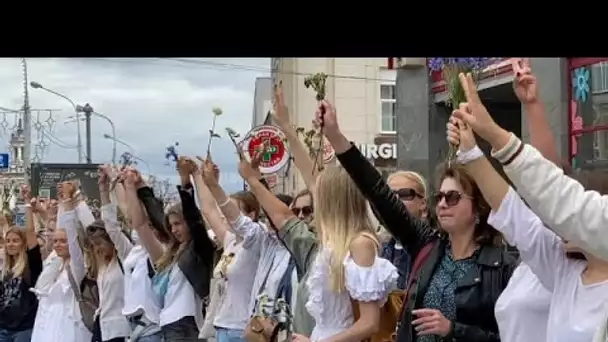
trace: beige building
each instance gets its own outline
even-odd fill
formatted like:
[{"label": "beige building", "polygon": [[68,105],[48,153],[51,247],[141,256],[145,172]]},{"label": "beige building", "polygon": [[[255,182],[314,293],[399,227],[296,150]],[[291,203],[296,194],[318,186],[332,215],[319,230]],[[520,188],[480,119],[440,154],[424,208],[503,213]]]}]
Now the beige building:
[{"label": "beige building", "polygon": [[[389,171],[396,167],[395,107],[395,89],[396,71],[387,69],[387,58],[272,58],[272,82],[282,82],[286,101],[292,117],[293,124],[307,129],[311,128],[316,108],[315,91],[304,86],[305,76],[321,72],[328,74],[327,85],[327,99],[336,105],[340,127],[347,137],[362,147],[362,151],[381,169]],[[275,192],[293,194],[304,188],[304,184],[294,165],[289,165],[279,172],[279,179],[274,189]]]}]

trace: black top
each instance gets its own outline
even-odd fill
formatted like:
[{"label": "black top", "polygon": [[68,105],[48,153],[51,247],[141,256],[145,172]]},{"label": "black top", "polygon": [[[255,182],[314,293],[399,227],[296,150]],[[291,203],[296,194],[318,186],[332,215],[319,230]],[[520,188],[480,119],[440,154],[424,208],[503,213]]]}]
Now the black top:
[{"label": "black top", "polygon": [[37,309],[38,301],[34,293],[30,292],[28,289],[34,286],[42,270],[42,260],[39,245],[27,251],[27,266],[23,275],[19,277],[14,278],[8,275],[6,279],[0,280],[0,329],[5,329],[15,331],[21,331],[33,328]]},{"label": "black top", "polygon": [[[360,152],[356,147],[352,146],[349,150],[337,156],[341,164],[362,193],[368,200],[387,230],[400,242],[414,261],[424,246],[431,242],[434,244],[427,258],[415,276],[412,286],[408,292],[407,306],[401,319],[396,340],[400,342],[414,342],[417,335],[411,323],[414,318],[411,314],[411,310],[425,307],[423,301],[433,277],[444,256],[448,242],[445,238],[440,237],[429,223],[413,216],[374,167]],[[476,267],[470,267],[458,281],[454,293],[455,316],[450,334],[444,341],[468,342],[500,342],[497,324],[494,315],[494,306],[497,299],[506,286],[516,264],[515,259],[502,247],[483,245],[474,259]]]}]

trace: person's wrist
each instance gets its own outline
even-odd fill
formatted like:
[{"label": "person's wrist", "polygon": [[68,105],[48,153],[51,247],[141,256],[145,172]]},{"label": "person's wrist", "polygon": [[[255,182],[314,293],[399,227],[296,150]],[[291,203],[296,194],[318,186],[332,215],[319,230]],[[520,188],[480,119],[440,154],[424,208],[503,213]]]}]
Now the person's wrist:
[{"label": "person's wrist", "polygon": [[525,107],[533,107],[538,106],[542,104],[536,96],[534,99],[528,100],[523,103]]},{"label": "person's wrist", "polygon": [[495,123],[492,125],[495,126],[491,129],[490,138],[488,141],[492,147],[494,151],[499,151],[507,145],[510,139],[510,133]]},{"label": "person's wrist", "polygon": [[342,135],[341,131],[338,129],[336,130],[323,130],[323,134],[330,142],[338,140]]}]

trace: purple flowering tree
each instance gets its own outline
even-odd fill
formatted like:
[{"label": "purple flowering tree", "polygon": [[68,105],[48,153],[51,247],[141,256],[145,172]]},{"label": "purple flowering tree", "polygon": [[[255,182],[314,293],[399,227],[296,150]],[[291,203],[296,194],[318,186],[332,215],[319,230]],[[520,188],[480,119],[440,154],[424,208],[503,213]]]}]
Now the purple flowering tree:
[{"label": "purple flowering tree", "polygon": [[443,78],[446,83],[447,95],[447,99],[446,104],[452,108],[457,107],[459,103],[466,102],[464,91],[460,84],[458,75],[462,72],[465,73],[472,72],[475,78],[485,67],[496,62],[497,58],[479,57],[463,57],[459,58],[451,57],[444,58],[440,57],[427,58],[428,69],[432,72],[438,71],[442,73]]}]

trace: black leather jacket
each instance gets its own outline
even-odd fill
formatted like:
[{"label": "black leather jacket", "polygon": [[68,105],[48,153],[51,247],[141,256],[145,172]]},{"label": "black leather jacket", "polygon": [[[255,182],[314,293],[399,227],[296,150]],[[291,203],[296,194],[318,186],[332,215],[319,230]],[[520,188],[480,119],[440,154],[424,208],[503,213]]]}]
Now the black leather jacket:
[{"label": "black leather jacket", "polygon": [[[346,152],[338,155],[339,161],[368,200],[388,231],[406,248],[413,261],[424,245],[435,240],[435,245],[421,269],[417,281],[413,283],[408,295],[408,307],[404,310],[397,336],[397,342],[414,342],[416,334],[411,323],[413,319],[410,311],[422,307],[422,302],[432,277],[444,254],[447,240],[438,236],[427,222],[419,220],[410,214],[406,208],[377,171],[354,145]],[[495,302],[506,286],[516,264],[515,260],[503,247],[481,246],[477,258],[478,267],[473,269],[458,282],[455,295],[456,318],[452,325],[452,332],[444,341],[475,342],[500,341],[497,324],[494,315]]]},{"label": "black leather jacket", "polygon": [[[191,239],[183,253],[179,256],[178,265],[197,294],[203,299],[209,295],[209,290],[213,269],[215,247],[208,235],[202,216],[194,200],[194,190],[192,184],[188,183],[184,187],[178,186],[184,218],[190,233]],[[138,189],[138,196],[144,205],[148,214],[150,221],[155,229],[167,231],[164,222],[164,210],[161,202],[156,199],[152,190],[149,186]]]}]

